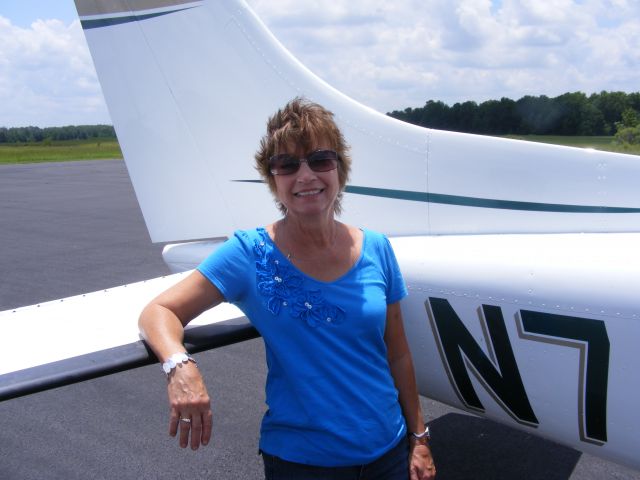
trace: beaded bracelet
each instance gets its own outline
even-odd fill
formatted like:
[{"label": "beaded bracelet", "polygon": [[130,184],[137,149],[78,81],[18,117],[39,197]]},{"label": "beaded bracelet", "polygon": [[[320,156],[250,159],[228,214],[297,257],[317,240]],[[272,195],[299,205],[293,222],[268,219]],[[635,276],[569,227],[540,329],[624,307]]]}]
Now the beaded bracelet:
[{"label": "beaded bracelet", "polygon": [[163,370],[168,378],[177,365],[182,363],[186,363],[190,361],[197,365],[197,363],[193,357],[186,352],[182,353],[176,353],[170,356],[162,365]]}]

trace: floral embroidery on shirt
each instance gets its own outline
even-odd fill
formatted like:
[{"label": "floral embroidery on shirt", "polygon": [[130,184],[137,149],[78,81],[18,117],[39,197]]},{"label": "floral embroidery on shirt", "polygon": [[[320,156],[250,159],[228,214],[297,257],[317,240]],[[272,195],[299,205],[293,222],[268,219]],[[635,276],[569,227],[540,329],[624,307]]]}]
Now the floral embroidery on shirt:
[{"label": "floral embroidery on shirt", "polygon": [[339,307],[327,304],[322,297],[321,292],[317,291],[304,291],[302,296],[298,296],[295,302],[292,306],[292,315],[300,318],[306,321],[309,326],[316,327],[324,323],[335,324],[340,324],[344,319],[344,311]]},{"label": "floral embroidery on shirt", "polygon": [[331,325],[338,325],[344,321],[345,313],[342,308],[327,303],[319,290],[305,290],[303,286],[304,280],[293,268],[274,258],[273,250],[264,239],[265,232],[259,231],[263,239],[254,241],[254,251],[256,258],[256,280],[259,293],[267,298],[267,308],[273,315],[278,315],[283,307],[288,309],[291,316],[303,320],[310,326],[314,328],[324,324]]}]

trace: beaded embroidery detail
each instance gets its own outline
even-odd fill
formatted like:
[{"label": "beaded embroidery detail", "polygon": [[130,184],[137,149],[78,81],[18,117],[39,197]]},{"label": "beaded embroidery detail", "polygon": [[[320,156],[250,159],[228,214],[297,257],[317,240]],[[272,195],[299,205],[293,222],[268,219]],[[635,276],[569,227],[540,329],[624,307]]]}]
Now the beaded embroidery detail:
[{"label": "beaded embroidery detail", "polygon": [[278,315],[283,308],[288,309],[291,316],[303,320],[310,326],[315,328],[321,325],[338,325],[344,321],[345,313],[343,309],[337,306],[327,303],[320,290],[308,290],[304,288],[304,279],[296,270],[275,258],[273,248],[268,245],[265,238],[266,232],[259,230],[259,234],[263,238],[254,241],[254,251],[256,259],[256,277],[258,292],[267,298],[267,308],[273,315]]}]

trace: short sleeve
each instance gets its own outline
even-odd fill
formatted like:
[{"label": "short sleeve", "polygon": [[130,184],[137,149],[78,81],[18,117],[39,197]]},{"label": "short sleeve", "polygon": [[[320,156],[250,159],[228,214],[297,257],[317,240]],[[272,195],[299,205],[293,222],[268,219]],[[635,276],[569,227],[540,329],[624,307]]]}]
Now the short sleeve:
[{"label": "short sleeve", "polygon": [[219,289],[227,302],[235,303],[242,299],[250,283],[250,274],[253,270],[253,262],[249,245],[249,237],[246,231],[236,231],[233,236],[208,256],[197,268],[209,281]]},{"label": "short sleeve", "polygon": [[387,289],[386,293],[387,299],[387,304],[392,304],[398,302],[408,295],[408,291],[402,275],[401,271],[391,244],[386,236],[381,235],[382,264],[385,271],[384,272],[387,283]]}]

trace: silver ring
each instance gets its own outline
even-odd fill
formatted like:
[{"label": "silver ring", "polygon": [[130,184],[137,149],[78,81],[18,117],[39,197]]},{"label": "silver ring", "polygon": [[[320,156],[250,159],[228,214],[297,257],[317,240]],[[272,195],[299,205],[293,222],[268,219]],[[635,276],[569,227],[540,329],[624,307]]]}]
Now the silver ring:
[{"label": "silver ring", "polygon": [[183,422],[187,423],[191,423],[191,419],[187,418],[180,418],[180,421]]}]

